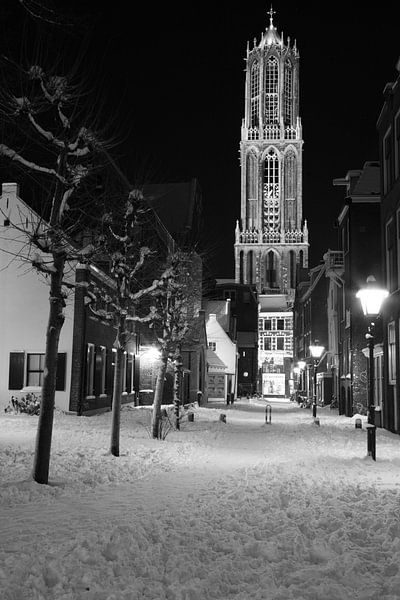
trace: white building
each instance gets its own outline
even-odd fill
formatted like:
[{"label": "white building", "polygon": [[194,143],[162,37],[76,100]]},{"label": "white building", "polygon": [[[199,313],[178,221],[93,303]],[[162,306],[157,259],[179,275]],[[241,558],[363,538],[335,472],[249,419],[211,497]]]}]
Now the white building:
[{"label": "white building", "polygon": [[[20,395],[30,391],[40,395],[44,364],[45,339],[49,309],[49,288],[44,278],[34,269],[29,261],[24,262],[20,257],[27,251],[23,248],[26,241],[23,234],[18,232],[13,225],[29,226],[38,222],[38,218],[18,196],[18,186],[14,183],[3,183],[0,201],[0,339],[0,410],[4,410],[10,401],[12,395]],[[69,410],[69,398],[73,333],[74,307],[72,298],[65,307],[65,321],[60,335],[56,403],[57,408]]]},{"label": "white building", "polygon": [[[209,377],[208,386],[208,393],[209,399],[221,399],[225,401],[237,395],[237,378],[238,356],[237,345],[232,334],[235,330],[234,324],[231,319],[230,310],[230,299],[221,301],[208,301],[205,306],[206,316],[206,329],[208,345],[209,349],[213,351],[224,366],[223,373],[221,369],[221,364],[215,365],[216,369],[209,369],[209,374],[215,372],[215,376]],[[222,389],[225,391],[222,398]]]}]

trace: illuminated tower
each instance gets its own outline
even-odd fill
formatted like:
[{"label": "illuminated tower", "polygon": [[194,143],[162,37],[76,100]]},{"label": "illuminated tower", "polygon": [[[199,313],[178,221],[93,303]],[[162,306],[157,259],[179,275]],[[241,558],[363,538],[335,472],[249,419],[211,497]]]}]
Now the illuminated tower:
[{"label": "illuminated tower", "polygon": [[296,265],[308,266],[308,234],[306,222],[302,224],[302,129],[299,114],[299,54],[295,43],[291,46],[289,37],[286,44],[273,25],[274,10],[270,9],[270,25],[262,36],[259,45],[254,39],[254,47],[246,51],[245,116],[242,124],[240,149],[241,171],[241,220],[236,223],[235,240],[235,278],[237,282],[255,284],[259,294],[282,293],[293,297],[296,280]]},{"label": "illuminated tower", "polygon": [[270,23],[258,44],[255,38],[252,50],[247,47],[245,94],[245,115],[242,124],[240,150],[241,178],[241,219],[235,224],[235,282],[255,285],[259,299],[259,350],[260,388],[264,395],[281,396],[289,394],[293,335],[293,317],[292,312],[298,267],[308,267],[308,236],[307,223],[302,221],[302,130],[299,112],[299,55],[295,42],[292,46],[289,38],[284,42],[283,34],[279,35],[273,23],[273,9],[269,11]]}]

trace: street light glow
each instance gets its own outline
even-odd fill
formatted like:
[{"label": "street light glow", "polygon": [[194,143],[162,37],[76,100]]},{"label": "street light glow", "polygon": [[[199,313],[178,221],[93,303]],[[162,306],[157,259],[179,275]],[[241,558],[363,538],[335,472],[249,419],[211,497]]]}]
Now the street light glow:
[{"label": "street light glow", "polygon": [[321,345],[316,344],[314,345],[310,345],[309,347],[311,355],[313,358],[317,359],[321,357],[324,351],[325,347]]},{"label": "street light glow", "polygon": [[356,296],[360,301],[364,315],[368,317],[376,317],[380,312],[382,304],[389,294],[387,290],[378,286],[374,276],[370,275],[367,279],[367,285],[357,292]]}]

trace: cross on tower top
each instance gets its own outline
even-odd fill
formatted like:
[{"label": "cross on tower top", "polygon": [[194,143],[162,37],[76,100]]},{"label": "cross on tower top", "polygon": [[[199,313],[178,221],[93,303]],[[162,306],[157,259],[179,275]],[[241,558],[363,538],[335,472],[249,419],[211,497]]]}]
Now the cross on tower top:
[{"label": "cross on tower top", "polygon": [[271,3],[271,7],[269,11],[268,12],[269,16],[270,14],[270,26],[274,25],[273,24],[273,15],[276,14],[276,11],[273,10],[272,4]]}]

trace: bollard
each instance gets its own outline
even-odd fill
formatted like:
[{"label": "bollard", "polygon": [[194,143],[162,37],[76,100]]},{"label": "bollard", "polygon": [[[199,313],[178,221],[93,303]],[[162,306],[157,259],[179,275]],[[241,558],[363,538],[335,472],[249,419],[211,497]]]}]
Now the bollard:
[{"label": "bollard", "polygon": [[356,418],[355,423],[355,428],[358,429],[362,429],[362,420],[360,418]]},{"label": "bollard", "polygon": [[367,453],[369,457],[370,455],[375,462],[376,460],[376,426],[372,424],[368,424],[366,425],[367,429]]},{"label": "bollard", "polygon": [[271,405],[267,404],[265,410],[265,422],[270,424],[271,422],[272,413],[272,409]]},{"label": "bollard", "polygon": [[221,422],[226,423],[226,414],[220,414],[219,419]]}]

